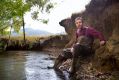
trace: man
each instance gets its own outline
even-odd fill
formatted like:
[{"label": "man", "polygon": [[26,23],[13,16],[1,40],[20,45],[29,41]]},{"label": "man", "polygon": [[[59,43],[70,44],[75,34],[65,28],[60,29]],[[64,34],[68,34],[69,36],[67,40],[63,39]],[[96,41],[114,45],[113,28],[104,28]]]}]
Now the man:
[{"label": "man", "polygon": [[76,33],[76,41],[72,48],[70,49],[64,49],[63,51],[58,57],[55,62],[54,67],[54,68],[58,69],[64,61],[65,61],[70,58],[73,58],[71,69],[71,73],[75,73],[76,71],[76,69],[75,64],[77,63],[77,59],[81,57],[85,58],[90,56],[91,55],[93,51],[92,50],[92,46],[95,38],[98,38],[100,41],[100,46],[104,45],[106,41],[105,40],[103,35],[99,32],[93,28],[89,27],[87,27],[83,26],[83,22],[81,17],[77,17],[75,20],[75,24],[77,28]]}]

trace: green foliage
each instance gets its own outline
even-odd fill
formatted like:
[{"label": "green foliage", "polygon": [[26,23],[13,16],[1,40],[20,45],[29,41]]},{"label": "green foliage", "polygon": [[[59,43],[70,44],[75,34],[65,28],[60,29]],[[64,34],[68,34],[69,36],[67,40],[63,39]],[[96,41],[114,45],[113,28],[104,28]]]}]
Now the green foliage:
[{"label": "green foliage", "polygon": [[33,6],[37,6],[38,8],[43,10],[45,4],[49,2],[49,0],[26,0],[26,4],[27,3],[32,7]]},{"label": "green foliage", "polygon": [[47,4],[45,11],[49,13],[50,13],[50,9],[54,8],[54,4],[52,3],[48,3],[50,4]]},{"label": "green foliage", "polygon": [[37,11],[35,11],[33,12],[31,18],[32,16],[32,19],[36,20],[38,17],[39,12]]},{"label": "green foliage", "polygon": [[41,22],[44,22],[42,23],[47,24],[49,20],[47,19],[48,20],[42,19]]},{"label": "green foliage", "polygon": [[8,35],[9,33],[10,32],[3,30],[5,31],[1,31],[0,34],[4,35]]},{"label": "green foliage", "polygon": [[32,18],[35,20],[39,20],[44,23],[47,24],[48,22],[48,20],[40,19],[38,19],[39,12],[40,12],[44,13],[42,12],[50,13],[50,10],[55,7],[53,6],[57,3],[51,3],[50,0],[27,0],[25,1],[34,7],[38,8],[38,10],[33,12],[32,14]]},{"label": "green foliage", "polygon": [[[32,15],[32,18],[36,20],[37,20],[39,12],[40,11],[42,12],[44,10],[49,13],[51,8],[53,8],[53,4],[49,1],[51,0],[0,0],[0,32],[1,30],[0,35],[2,32],[6,32],[2,30],[5,30],[5,28],[13,26],[12,27],[16,32],[20,32],[19,31],[23,24],[24,14],[28,11],[30,11],[31,7],[35,7],[34,6],[39,8],[39,10],[34,12]],[[48,20],[45,20],[44,19],[40,20],[40,21],[46,24],[48,23]],[[13,20],[13,22],[11,25],[11,20]]]},{"label": "green foliage", "polygon": [[22,25],[22,17],[25,13],[25,12],[30,10],[30,8],[29,4],[24,3],[22,0],[3,0],[2,2],[1,0],[0,7],[0,30],[5,30],[5,28],[10,27],[11,27],[11,22],[10,24],[12,18],[13,20],[13,24],[12,24],[15,31],[18,32],[20,28]]},{"label": "green foliage", "polygon": [[12,26],[15,32],[19,32],[20,29],[22,25],[22,18],[21,17],[17,17],[15,18],[14,16],[13,21],[13,25]]}]

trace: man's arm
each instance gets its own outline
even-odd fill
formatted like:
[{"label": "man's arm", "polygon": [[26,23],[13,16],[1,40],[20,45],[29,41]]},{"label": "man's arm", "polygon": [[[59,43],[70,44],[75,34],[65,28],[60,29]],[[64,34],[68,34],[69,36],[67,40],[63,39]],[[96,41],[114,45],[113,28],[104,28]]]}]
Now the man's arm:
[{"label": "man's arm", "polygon": [[90,28],[88,29],[90,34],[95,38],[98,38],[100,40],[100,44],[101,46],[105,44],[106,42],[106,41],[102,33],[98,31],[93,28]]}]

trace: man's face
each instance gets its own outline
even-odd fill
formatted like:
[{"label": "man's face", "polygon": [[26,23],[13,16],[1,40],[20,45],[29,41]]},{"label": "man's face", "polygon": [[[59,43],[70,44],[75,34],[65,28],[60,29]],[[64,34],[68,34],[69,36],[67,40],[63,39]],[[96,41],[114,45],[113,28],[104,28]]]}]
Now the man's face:
[{"label": "man's face", "polygon": [[75,23],[77,28],[81,28],[82,26],[82,20],[78,19],[80,20],[76,20]]}]

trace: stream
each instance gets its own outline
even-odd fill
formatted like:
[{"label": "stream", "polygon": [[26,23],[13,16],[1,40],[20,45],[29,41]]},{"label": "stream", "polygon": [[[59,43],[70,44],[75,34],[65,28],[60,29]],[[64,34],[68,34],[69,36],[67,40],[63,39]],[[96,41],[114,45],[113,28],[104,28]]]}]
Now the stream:
[{"label": "stream", "polygon": [[0,80],[64,80],[63,75],[59,73],[58,73],[53,69],[48,69],[47,67],[49,66],[53,66],[54,62],[54,60],[52,59],[50,59],[50,54],[49,56],[47,52],[30,51],[29,51],[9,51],[5,52],[1,52],[0,55]]}]

